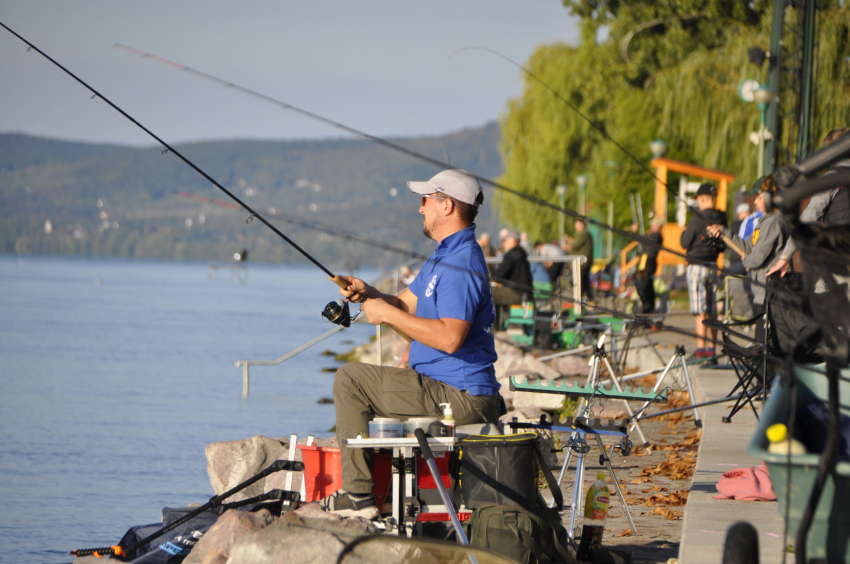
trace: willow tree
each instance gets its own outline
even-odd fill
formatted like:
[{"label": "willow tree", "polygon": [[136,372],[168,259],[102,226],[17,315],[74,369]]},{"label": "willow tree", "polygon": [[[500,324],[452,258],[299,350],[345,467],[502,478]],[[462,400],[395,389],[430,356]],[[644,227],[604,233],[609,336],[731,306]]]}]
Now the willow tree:
[{"label": "willow tree", "polygon": [[[760,115],[754,104],[743,103],[737,96],[737,87],[744,77],[766,82],[767,64],[760,68],[748,62],[748,48],[769,45],[772,2],[765,0],[750,3],[718,0],[673,1],[563,0],[569,10],[582,19],[579,45],[556,44],[540,46],[525,64],[523,96],[510,101],[502,119],[502,149],[506,172],[501,181],[509,186],[557,204],[556,185],[568,185],[567,206],[576,209],[579,195],[575,179],[578,174],[588,175],[587,199],[591,215],[602,219],[608,201],[615,203],[615,222],[619,227],[630,223],[629,194],[640,194],[647,210],[653,199],[653,177],[588,122],[592,122],[646,166],[652,158],[648,143],[658,137],[669,143],[668,157],[730,172],[743,184],[753,183],[757,166],[757,148],[749,141],[750,133],[758,130]],[[843,58],[850,54],[850,10],[833,3],[820,10],[815,135],[819,140],[832,128],[850,124],[850,95],[847,88],[848,67]],[[502,193],[495,200],[504,221],[526,231],[534,238],[550,239],[558,233],[558,214]],[[780,145],[793,146],[795,93],[784,91]],[[796,11],[787,8],[784,61],[792,60]],[[599,42],[600,30],[607,31],[607,37]],[[552,94],[550,87],[570,104]]]}]

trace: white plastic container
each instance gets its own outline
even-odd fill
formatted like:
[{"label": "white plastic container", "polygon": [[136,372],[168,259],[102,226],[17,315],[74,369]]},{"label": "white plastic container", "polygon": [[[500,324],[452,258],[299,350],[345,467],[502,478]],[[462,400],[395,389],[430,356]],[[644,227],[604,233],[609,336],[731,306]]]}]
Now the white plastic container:
[{"label": "white plastic container", "polygon": [[376,418],[369,422],[369,436],[372,438],[399,438],[404,437],[404,425],[399,419],[393,418]]},{"label": "white plastic container", "polygon": [[432,423],[438,420],[433,417],[423,417],[421,418],[412,418],[404,422],[404,431],[406,437],[415,437],[415,429],[419,428],[427,433],[431,423]]}]

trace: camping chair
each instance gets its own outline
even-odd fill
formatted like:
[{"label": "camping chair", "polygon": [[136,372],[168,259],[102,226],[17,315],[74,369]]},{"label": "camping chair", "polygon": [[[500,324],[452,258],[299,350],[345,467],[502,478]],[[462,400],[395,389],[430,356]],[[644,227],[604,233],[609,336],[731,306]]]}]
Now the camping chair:
[{"label": "camping chair", "polygon": [[[758,421],[758,411],[753,401],[757,396],[766,394],[773,375],[768,369],[767,358],[769,354],[769,304],[765,303],[765,313],[740,321],[721,322],[713,319],[704,320],[703,324],[708,328],[718,330],[722,335],[722,343],[721,354],[727,356],[738,380],[727,397],[732,397],[738,392],[739,396],[728,415],[722,418],[723,422],[730,423],[734,415],[749,404]],[[753,325],[757,323],[764,324],[764,340],[760,342],[734,328]],[[750,346],[743,346],[733,341],[733,337],[746,342]]]}]

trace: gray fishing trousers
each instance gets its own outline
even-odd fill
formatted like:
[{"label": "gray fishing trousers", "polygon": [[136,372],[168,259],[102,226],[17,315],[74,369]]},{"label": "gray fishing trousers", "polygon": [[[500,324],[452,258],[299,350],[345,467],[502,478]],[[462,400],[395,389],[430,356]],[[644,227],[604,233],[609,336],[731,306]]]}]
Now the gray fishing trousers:
[{"label": "gray fishing trousers", "polygon": [[372,449],[348,448],[344,441],[360,433],[367,434],[369,421],[376,417],[393,417],[403,421],[415,417],[434,417],[442,420],[442,411],[438,404],[450,402],[457,425],[496,421],[503,412],[503,402],[500,395],[486,396],[475,396],[420,374],[411,369],[377,366],[361,363],[348,363],[336,372],[333,391],[336,414],[336,432],[341,455],[342,487],[345,491],[356,494],[372,493],[373,487],[372,475],[373,455]]}]

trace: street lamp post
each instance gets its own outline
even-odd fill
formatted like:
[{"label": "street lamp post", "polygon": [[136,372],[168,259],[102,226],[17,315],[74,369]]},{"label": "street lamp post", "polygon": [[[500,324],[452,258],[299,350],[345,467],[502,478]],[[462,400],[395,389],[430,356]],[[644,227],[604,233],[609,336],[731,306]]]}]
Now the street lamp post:
[{"label": "street lamp post", "polygon": [[567,189],[566,185],[559,185],[555,188],[558,195],[561,210],[560,219],[560,242],[563,243],[565,234],[565,216],[564,212],[565,208],[565,197]]},{"label": "street lamp post", "polygon": [[656,139],[650,143],[650,149],[654,157],[658,158],[662,157],[666,152],[668,148],[668,144],[664,141],[660,139]]},{"label": "street lamp post", "polygon": [[[610,189],[608,204],[608,224],[613,226],[614,200],[614,185],[615,173],[619,166],[619,163],[615,161],[606,161],[605,164],[608,169],[609,167]],[[606,256],[610,262],[613,255],[613,231],[609,230],[607,234]]]},{"label": "street lamp post", "polygon": [[585,192],[588,181],[588,177],[583,174],[576,177],[576,181],[580,188],[580,193],[579,212],[582,216],[586,215],[586,211]]},{"label": "street lamp post", "polygon": [[765,161],[765,116],[770,102],[776,98],[775,91],[764,85],[753,91],[753,99],[756,103],[760,113],[759,142],[758,167],[758,178],[764,177]]}]

